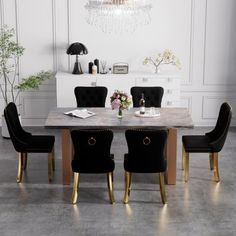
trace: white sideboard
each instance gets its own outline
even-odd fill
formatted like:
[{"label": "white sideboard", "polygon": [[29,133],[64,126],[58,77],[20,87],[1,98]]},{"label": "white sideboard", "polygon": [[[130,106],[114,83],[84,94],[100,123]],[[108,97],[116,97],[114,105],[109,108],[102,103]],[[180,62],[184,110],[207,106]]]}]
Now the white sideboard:
[{"label": "white sideboard", "polygon": [[74,88],[77,86],[104,86],[108,88],[108,93],[106,101],[106,107],[110,107],[110,97],[116,89],[124,91],[130,94],[130,88],[134,86],[160,86],[164,88],[164,95],[162,101],[162,107],[180,107],[180,76],[173,74],[158,74],[140,73],[118,74],[111,74],[101,75],[102,74],[93,75],[89,74],[75,75],[69,73],[59,72],[56,74],[57,98],[57,107],[76,107],[76,101],[74,93]]}]

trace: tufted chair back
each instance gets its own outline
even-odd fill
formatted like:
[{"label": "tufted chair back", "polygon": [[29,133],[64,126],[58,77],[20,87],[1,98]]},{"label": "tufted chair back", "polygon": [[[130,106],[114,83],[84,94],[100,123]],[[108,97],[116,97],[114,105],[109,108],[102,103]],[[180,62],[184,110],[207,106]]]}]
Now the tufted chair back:
[{"label": "tufted chair back", "polygon": [[18,114],[16,106],[13,102],[10,102],[6,107],[4,110],[4,114],[8,129],[10,136],[11,139],[14,147],[17,152],[21,152],[25,151],[28,145],[28,140],[31,136],[31,133],[26,132],[22,127],[20,123]]},{"label": "tufted chair back", "polygon": [[210,145],[212,148],[212,152],[220,152],[224,145],[227,135],[231,120],[232,116],[232,110],[231,106],[227,103],[226,102],[221,105],[221,106],[216,124],[215,128],[210,132],[206,133],[206,136],[210,137]]},{"label": "tufted chair back", "polygon": [[167,130],[127,130],[125,133],[126,138],[128,147],[128,154],[125,154],[124,167],[125,170],[130,172],[145,173],[153,173],[164,172],[166,169],[166,161],[164,158],[164,150],[167,139]]},{"label": "tufted chair back", "polygon": [[77,107],[105,107],[105,103],[107,94],[107,88],[105,87],[84,87],[78,86],[80,87],[75,87],[74,92],[76,99],[77,103]]},{"label": "tufted chair back", "polygon": [[162,98],[164,93],[164,89],[161,87],[132,87],[131,89],[131,93],[133,101],[133,107],[139,107],[139,102],[141,98],[142,93],[144,94],[145,102],[145,106],[148,107],[161,107]]},{"label": "tufted chair back", "polygon": [[105,173],[110,172],[114,170],[114,163],[113,156],[110,152],[111,145],[113,138],[113,132],[110,130],[71,130],[71,135],[74,147],[74,158],[72,162],[72,169],[74,172],[87,173]]}]

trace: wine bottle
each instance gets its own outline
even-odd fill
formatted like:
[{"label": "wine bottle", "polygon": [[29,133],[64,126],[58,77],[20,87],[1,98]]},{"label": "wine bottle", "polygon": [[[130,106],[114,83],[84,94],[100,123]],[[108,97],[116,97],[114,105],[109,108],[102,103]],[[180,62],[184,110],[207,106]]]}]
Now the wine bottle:
[{"label": "wine bottle", "polygon": [[145,114],[145,104],[144,93],[142,93],[141,98],[139,102],[140,110],[140,114]]}]

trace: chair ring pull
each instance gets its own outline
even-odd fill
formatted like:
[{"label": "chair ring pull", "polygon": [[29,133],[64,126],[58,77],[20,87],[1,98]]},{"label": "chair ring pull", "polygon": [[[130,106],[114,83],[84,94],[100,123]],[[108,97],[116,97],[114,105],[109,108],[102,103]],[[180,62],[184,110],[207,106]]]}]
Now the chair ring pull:
[{"label": "chair ring pull", "polygon": [[149,137],[145,137],[143,140],[143,144],[147,146],[151,143],[151,141]]},{"label": "chair ring pull", "polygon": [[96,143],[96,139],[92,137],[90,139],[89,137],[88,143],[90,146],[94,146]]}]

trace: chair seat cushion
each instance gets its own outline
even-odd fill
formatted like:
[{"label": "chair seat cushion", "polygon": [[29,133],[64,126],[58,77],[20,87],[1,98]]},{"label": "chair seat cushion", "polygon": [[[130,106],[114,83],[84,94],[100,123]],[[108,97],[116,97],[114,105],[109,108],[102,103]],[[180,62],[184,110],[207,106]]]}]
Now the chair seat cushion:
[{"label": "chair seat cushion", "polygon": [[187,135],[182,137],[183,146],[184,146],[186,152],[193,152],[200,153],[211,152],[213,151],[211,146],[210,145],[211,140],[209,136],[199,135]]},{"label": "chair seat cushion", "polygon": [[94,158],[84,156],[80,158],[75,158],[77,159],[72,160],[72,168],[73,172],[82,173],[104,173],[113,172],[115,167],[114,159],[114,155],[112,154],[106,158],[102,157],[101,159],[99,156],[95,156]]},{"label": "chair seat cushion", "polygon": [[55,137],[54,136],[46,135],[33,135],[27,140],[27,144],[28,144],[25,151],[30,153],[48,153],[52,151],[54,145],[55,139]]},{"label": "chair seat cushion", "polygon": [[[155,166],[155,161],[154,163],[153,159],[145,158],[147,159],[141,158],[143,159],[136,157],[132,157],[128,154],[125,154],[124,159],[124,169],[129,172],[140,173],[158,173],[166,171],[166,162],[165,160],[161,162],[157,160],[158,164],[157,162]],[[156,158],[158,158],[157,156]]]}]

